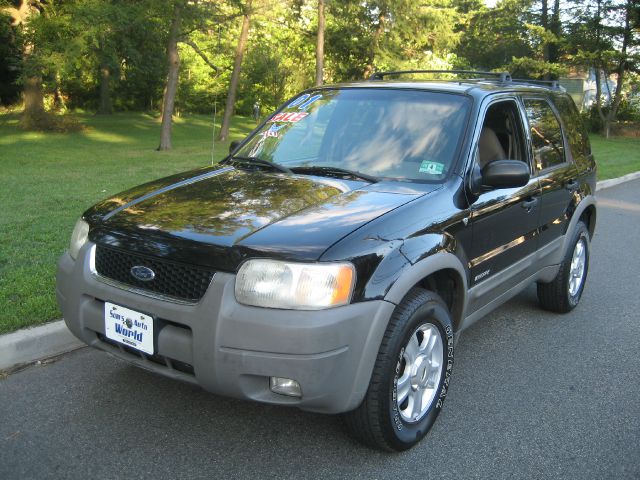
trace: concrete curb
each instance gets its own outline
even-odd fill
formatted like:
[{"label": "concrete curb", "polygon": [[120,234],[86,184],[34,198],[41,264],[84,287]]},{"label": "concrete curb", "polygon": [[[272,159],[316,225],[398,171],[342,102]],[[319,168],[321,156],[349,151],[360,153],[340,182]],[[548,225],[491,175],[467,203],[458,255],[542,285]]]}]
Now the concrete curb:
[{"label": "concrete curb", "polygon": [[0,371],[52,357],[83,347],[85,344],[72,335],[62,320],[61,320],[36,327],[22,330],[0,336]]},{"label": "concrete curb", "polygon": [[[0,371],[9,369],[18,366],[57,356],[85,346],[85,344],[72,335],[62,320],[58,321],[0,336]],[[597,182],[596,190],[598,191],[640,178],[640,171],[617,178]]]},{"label": "concrete curb", "polygon": [[597,182],[596,191],[600,191],[600,190],[608,188],[624,183],[640,178],[640,171],[635,171],[637,172],[630,173],[621,177],[601,181]]}]

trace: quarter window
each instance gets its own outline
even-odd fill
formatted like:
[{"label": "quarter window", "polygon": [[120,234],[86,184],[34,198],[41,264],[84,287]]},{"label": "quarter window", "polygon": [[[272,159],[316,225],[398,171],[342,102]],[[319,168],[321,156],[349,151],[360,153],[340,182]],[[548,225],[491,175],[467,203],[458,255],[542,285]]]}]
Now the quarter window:
[{"label": "quarter window", "polygon": [[565,133],[572,152],[574,156],[588,156],[591,150],[587,134],[582,120],[573,100],[566,95],[556,97],[554,102],[564,122]]},{"label": "quarter window", "polygon": [[565,162],[565,156],[563,139],[560,124],[554,112],[546,101],[542,100],[525,100],[524,102],[530,128],[535,163],[538,170],[543,170]]}]

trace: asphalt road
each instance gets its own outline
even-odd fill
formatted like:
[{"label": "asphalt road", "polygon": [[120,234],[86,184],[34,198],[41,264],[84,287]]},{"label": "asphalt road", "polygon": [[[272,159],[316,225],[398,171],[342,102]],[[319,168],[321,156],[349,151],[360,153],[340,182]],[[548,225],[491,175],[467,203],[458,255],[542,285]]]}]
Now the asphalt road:
[{"label": "asphalt road", "polygon": [[47,478],[358,478],[370,479],[485,478],[640,479],[640,180],[601,192],[597,233],[592,244],[591,270],[582,302],[571,314],[560,316],[538,310],[533,287],[467,330],[457,347],[455,372],[444,410],[427,438],[413,450],[400,454],[383,454],[360,446],[346,437],[339,418],[216,397],[189,385],[164,379],[87,348],[77,351],[47,365],[35,366],[0,380],[0,479]]}]

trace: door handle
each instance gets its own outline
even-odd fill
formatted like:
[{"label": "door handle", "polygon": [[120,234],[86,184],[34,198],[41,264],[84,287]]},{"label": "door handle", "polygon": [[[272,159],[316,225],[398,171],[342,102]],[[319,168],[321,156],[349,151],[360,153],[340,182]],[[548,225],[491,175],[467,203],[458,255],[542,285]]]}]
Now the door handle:
[{"label": "door handle", "polygon": [[573,192],[577,190],[579,186],[579,184],[575,179],[571,179],[565,184],[565,188],[570,191]]},{"label": "door handle", "polygon": [[521,207],[527,210],[529,213],[538,202],[538,199],[534,197],[526,200],[522,202]]}]

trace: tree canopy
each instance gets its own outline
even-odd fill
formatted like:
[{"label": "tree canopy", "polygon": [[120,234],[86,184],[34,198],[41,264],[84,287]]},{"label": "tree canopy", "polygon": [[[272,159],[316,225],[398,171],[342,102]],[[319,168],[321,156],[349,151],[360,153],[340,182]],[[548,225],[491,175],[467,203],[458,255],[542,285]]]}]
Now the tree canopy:
[{"label": "tree canopy", "polygon": [[211,113],[215,109],[249,115],[258,103],[263,114],[273,109],[296,92],[317,84],[342,82],[367,77],[377,70],[459,68],[510,71],[519,78],[554,79],[571,72],[597,72],[598,89],[612,74],[619,82],[609,108],[598,99],[597,105],[604,123],[613,121],[628,86],[634,84],[640,65],[640,4],[633,0],[499,0],[493,8],[478,0],[225,0],[0,0],[0,104],[11,105],[23,98],[25,114],[82,109],[104,114],[128,109],[161,112],[164,120],[160,148],[170,148],[170,118],[183,112]]}]

